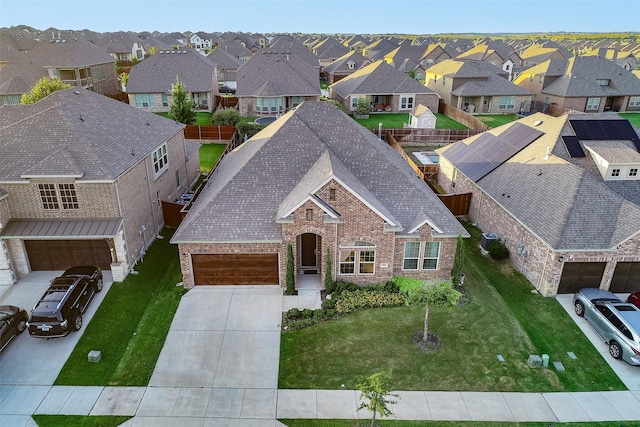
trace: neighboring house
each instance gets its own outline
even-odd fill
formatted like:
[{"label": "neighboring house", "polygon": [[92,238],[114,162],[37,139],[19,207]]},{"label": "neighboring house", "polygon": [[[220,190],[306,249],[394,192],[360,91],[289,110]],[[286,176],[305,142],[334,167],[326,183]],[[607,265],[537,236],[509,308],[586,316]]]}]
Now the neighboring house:
[{"label": "neighboring house", "polygon": [[49,42],[42,42],[28,52],[21,55],[12,62],[0,69],[0,99],[3,105],[17,105],[21,96],[30,91],[37,81],[44,77],[59,78],[65,83],[75,87],[89,89],[100,94],[115,94],[119,92],[119,85],[116,69],[116,60],[102,48],[89,42],[59,39]]},{"label": "neighboring house", "polygon": [[422,56],[419,61],[424,69],[428,68],[433,65],[455,57],[457,53],[453,48],[444,43],[432,43],[427,46]]},{"label": "neighboring house", "polygon": [[612,61],[626,70],[631,71],[636,69],[638,65],[638,57],[632,52],[626,51],[621,51],[615,48],[599,48],[585,52],[580,56],[597,56]]},{"label": "neighboring house", "polygon": [[134,108],[126,104],[86,90],[71,88],[57,91],[35,104],[0,108],[0,222],[0,285],[11,285],[30,271],[45,270],[63,270],[76,264],[91,264],[112,272],[114,281],[121,281],[130,272],[164,225],[161,201],[173,201],[186,191],[199,175],[198,144],[185,144],[182,124]]},{"label": "neighboring house", "polygon": [[366,39],[360,35],[355,35],[343,41],[343,44],[349,48],[349,49],[354,51],[361,52],[366,46],[370,44],[370,41]]},{"label": "neighboring house", "polygon": [[243,63],[247,61],[253,56],[253,52],[244,46],[237,42],[233,41],[225,41],[218,43],[216,50],[223,50],[239,59]]},{"label": "neighboring house", "polygon": [[296,107],[305,101],[319,100],[321,94],[317,70],[315,69],[297,53],[284,50],[273,50],[269,48],[257,52],[237,70],[237,86],[236,95],[238,99],[238,106],[240,114],[244,116],[265,115],[278,115]]},{"label": "neighboring house", "polygon": [[414,128],[423,128],[436,129],[436,117],[434,113],[427,107],[419,103],[410,113],[410,122],[409,127]]},{"label": "neighboring house", "polygon": [[276,53],[278,52],[283,53],[295,53],[304,60],[318,72],[318,79],[320,75],[320,66],[318,57],[306,47],[302,43],[290,40],[290,37],[279,37],[274,39],[264,51]]},{"label": "neighboring house", "polygon": [[230,88],[236,89],[237,85],[237,69],[244,63],[240,59],[233,55],[223,48],[217,48],[207,55],[207,58],[217,64],[218,78],[218,82]]},{"label": "neighboring house", "polygon": [[606,59],[593,56],[573,57],[567,60],[549,60],[523,71],[514,83],[536,95],[536,100],[545,104],[556,104],[561,107],[581,112],[626,111],[640,111],[640,81],[630,72]]},{"label": "neighboring house", "polygon": [[410,112],[415,105],[422,104],[428,107],[434,111],[438,111],[439,101],[439,96],[434,92],[403,72],[396,69],[382,60],[379,60],[355,72],[330,86],[330,97],[342,103],[348,112],[355,111],[358,104],[358,99],[366,99],[370,102],[372,111],[401,112]]},{"label": "neighboring house", "polygon": [[317,57],[319,61],[320,67],[325,66],[339,58],[345,54],[350,52],[349,48],[333,37],[329,37],[315,44],[311,50]]},{"label": "neighboring house", "polygon": [[618,115],[613,113],[565,115],[558,117],[537,113],[440,149],[438,183],[449,193],[472,193],[469,217],[483,231],[497,235],[508,247],[513,265],[544,295],[575,292],[582,287],[594,287],[619,292],[640,291],[640,131]]},{"label": "neighboring house", "polygon": [[361,54],[354,50],[349,52],[322,68],[322,72],[321,79],[330,83],[334,83],[349,75],[353,74],[356,71],[371,63],[368,59],[362,56]]},{"label": "neighboring house", "polygon": [[512,114],[521,110],[525,105],[529,105],[533,98],[533,94],[527,90],[507,80],[508,74],[499,68],[487,62],[467,60],[448,60],[434,65],[426,70],[426,86],[440,95],[445,103],[454,107],[470,113],[501,113]]},{"label": "neighboring house", "polygon": [[505,71],[508,75],[507,79],[512,82],[521,69],[522,60],[513,48],[503,42],[492,41],[488,41],[469,50],[458,55],[457,58],[463,60],[485,61]]},{"label": "neighboring house", "polygon": [[119,32],[117,33],[107,33],[96,41],[97,45],[103,48],[112,56],[117,60],[125,60],[130,61],[134,59],[139,60],[144,59],[147,54],[144,47],[144,41],[132,33],[124,32]]},{"label": "neighboring house", "polygon": [[[327,273],[333,279],[365,284],[383,283],[398,275],[427,279],[449,279],[458,236],[468,237],[468,233],[425,183],[399,154],[332,104],[320,101],[305,102],[276,121],[224,157],[170,241],[178,244],[184,284],[188,288],[198,285],[286,285],[287,245],[292,245],[296,274],[313,273],[321,286]],[[328,260],[333,267],[327,271]]]},{"label": "neighboring house", "polygon": [[149,111],[169,111],[172,101],[171,90],[177,79],[183,84],[196,104],[197,110],[204,111],[213,111],[216,106],[216,95],[218,95],[218,87],[217,66],[213,61],[191,49],[184,48],[179,50],[159,51],[132,67],[130,73],[126,91],[128,95],[130,105]]},{"label": "neighboring house", "polygon": [[539,64],[546,61],[554,59],[568,59],[573,56],[570,52],[561,46],[553,43],[546,42],[544,43],[533,43],[520,51],[519,55],[522,60],[523,66],[528,67]]},{"label": "neighboring house", "polygon": [[372,61],[384,59],[385,55],[398,47],[399,45],[397,40],[393,39],[392,40],[383,38],[379,38],[368,45],[362,49],[362,55]]},{"label": "neighboring house", "polygon": [[210,34],[203,32],[197,32],[190,35],[189,44],[191,48],[201,53],[205,53],[212,48],[213,38]]}]

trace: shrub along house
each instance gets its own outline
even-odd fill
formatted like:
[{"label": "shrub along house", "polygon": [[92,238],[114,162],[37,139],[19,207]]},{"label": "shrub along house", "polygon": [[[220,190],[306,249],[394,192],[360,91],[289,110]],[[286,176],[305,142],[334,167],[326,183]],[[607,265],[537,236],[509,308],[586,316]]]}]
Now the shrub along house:
[{"label": "shrub along house", "polygon": [[469,214],[482,230],[496,234],[510,249],[512,264],[545,295],[574,292],[583,287],[594,287],[619,292],[640,291],[640,134],[628,121],[613,113],[567,115],[553,117],[538,113],[437,150],[440,155],[438,183],[449,193],[473,193]]},{"label": "shrub along house", "polygon": [[[399,154],[329,102],[304,102],[280,118],[233,151],[225,156],[172,238],[172,243],[178,244],[185,287],[204,285],[285,285],[288,243],[293,246],[296,272],[317,274],[319,280],[330,274],[332,278],[363,284],[382,283],[397,275],[425,278],[449,278],[458,235],[468,236],[467,232],[438,198]],[[330,258],[333,268],[327,272],[327,262]]]},{"label": "shrub along house", "polygon": [[87,90],[71,88],[57,91],[33,105],[0,106],[0,279],[0,285],[10,285],[25,274],[38,270],[63,270],[73,265],[91,264],[112,272],[114,281],[123,280],[164,225],[161,200],[176,200],[199,175],[198,144],[184,142],[183,125]]}]

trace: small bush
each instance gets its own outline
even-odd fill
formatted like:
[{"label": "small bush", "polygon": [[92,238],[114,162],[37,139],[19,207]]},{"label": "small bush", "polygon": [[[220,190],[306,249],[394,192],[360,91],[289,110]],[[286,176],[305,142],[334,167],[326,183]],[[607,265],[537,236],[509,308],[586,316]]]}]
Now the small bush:
[{"label": "small bush", "polygon": [[335,308],[336,303],[336,299],[328,299],[322,302],[322,308],[326,310],[333,309]]},{"label": "small bush", "polygon": [[366,308],[398,306],[404,304],[404,298],[401,294],[395,293],[389,293],[379,290],[372,291],[359,290],[351,292],[346,292],[342,293],[336,302],[336,312],[341,315],[357,310]]},{"label": "small bush", "polygon": [[325,318],[328,319],[333,319],[338,317],[338,314],[336,310],[334,309],[326,309],[325,312]]},{"label": "small bush", "polygon": [[224,108],[215,111],[212,115],[212,123],[216,125],[224,125],[235,126],[240,120],[240,114],[237,110],[230,108]]},{"label": "small bush", "polygon": [[303,309],[301,313],[301,317],[304,319],[312,318],[314,314],[313,310],[309,309]]},{"label": "small bush", "polygon": [[391,281],[386,282],[383,288],[386,292],[393,293],[398,293],[400,292],[400,288],[393,280],[389,280]]},{"label": "small bush", "polygon": [[285,313],[285,315],[286,319],[290,320],[294,320],[302,318],[300,310],[297,308],[293,308],[289,310]]},{"label": "small bush", "polygon": [[400,291],[406,298],[407,305],[424,305],[427,301],[426,281],[408,277],[394,277],[392,280],[398,287]]},{"label": "small bush", "polygon": [[336,283],[334,293],[338,293],[339,294],[346,291],[347,292],[351,292],[355,291],[359,289],[359,287],[357,284],[340,280],[339,279]]},{"label": "small bush", "polygon": [[321,321],[324,320],[325,316],[325,311],[322,309],[315,309],[317,310],[313,310],[313,316],[312,314],[313,319]]},{"label": "small bush", "polygon": [[510,255],[508,249],[501,239],[497,239],[489,243],[488,247],[488,251],[492,259],[496,260],[500,260],[507,259]]},{"label": "small bush", "polygon": [[237,123],[236,128],[240,138],[244,139],[245,135],[249,138],[253,137],[256,134],[265,127],[265,126],[254,123]]}]

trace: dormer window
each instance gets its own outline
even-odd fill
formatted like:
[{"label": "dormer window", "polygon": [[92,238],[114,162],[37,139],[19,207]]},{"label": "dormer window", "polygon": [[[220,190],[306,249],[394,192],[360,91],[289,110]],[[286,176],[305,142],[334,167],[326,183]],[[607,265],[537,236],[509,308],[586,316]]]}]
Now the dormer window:
[{"label": "dormer window", "polygon": [[351,61],[347,61],[348,69],[353,70],[355,65],[355,62]]},{"label": "dormer window", "polygon": [[611,176],[614,177],[619,177],[620,175],[620,169],[616,168],[615,168],[611,170]]},{"label": "dormer window", "polygon": [[610,79],[597,79],[596,81],[598,85],[603,86],[608,86],[610,81]]},{"label": "dormer window", "polygon": [[638,168],[630,168],[628,176],[630,177],[634,177],[638,176]]}]

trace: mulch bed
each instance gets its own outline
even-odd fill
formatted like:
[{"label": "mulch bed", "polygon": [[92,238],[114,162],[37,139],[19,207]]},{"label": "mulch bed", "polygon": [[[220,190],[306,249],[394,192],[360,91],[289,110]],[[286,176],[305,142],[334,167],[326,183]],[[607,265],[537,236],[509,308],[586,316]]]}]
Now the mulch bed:
[{"label": "mulch bed", "polygon": [[412,340],[415,346],[423,352],[428,354],[436,352],[439,347],[440,342],[439,338],[435,335],[428,332],[427,341],[423,341],[423,331],[416,331],[412,336]]}]

